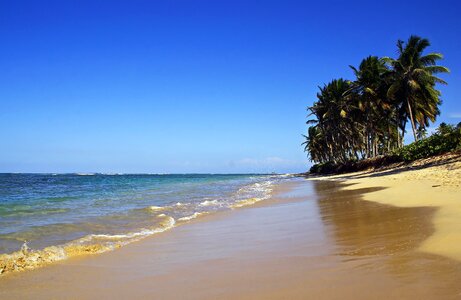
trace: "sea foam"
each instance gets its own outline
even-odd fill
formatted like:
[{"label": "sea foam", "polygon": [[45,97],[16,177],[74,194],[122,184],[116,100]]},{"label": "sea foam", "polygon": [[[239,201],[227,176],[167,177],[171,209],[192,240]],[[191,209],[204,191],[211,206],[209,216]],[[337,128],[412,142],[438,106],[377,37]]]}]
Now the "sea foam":
[{"label": "sea foam", "polygon": [[19,271],[34,269],[54,262],[63,260],[72,257],[84,255],[97,254],[113,250],[125,245],[155,234],[168,230],[174,227],[176,223],[174,218],[165,215],[163,220],[156,227],[149,229],[143,229],[139,231],[125,234],[93,234],[89,235],[60,246],[53,246],[47,247],[41,250],[32,250],[28,248],[27,243],[24,243],[20,250],[9,254],[4,254],[0,255],[0,274]]},{"label": "sea foam", "polygon": [[203,206],[214,206],[219,205],[219,201],[217,200],[206,200],[202,202],[198,205]]}]

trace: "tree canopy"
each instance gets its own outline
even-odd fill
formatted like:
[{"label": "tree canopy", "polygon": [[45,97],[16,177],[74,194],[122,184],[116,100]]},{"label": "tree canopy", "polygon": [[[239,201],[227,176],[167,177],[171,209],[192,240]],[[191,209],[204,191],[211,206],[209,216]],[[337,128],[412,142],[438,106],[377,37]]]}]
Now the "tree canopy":
[{"label": "tree canopy", "polygon": [[444,57],[439,53],[423,53],[430,44],[428,40],[417,36],[410,36],[406,42],[399,40],[397,44],[398,58],[371,56],[364,58],[357,68],[350,66],[355,76],[355,80],[335,79],[319,88],[317,99],[312,106],[308,108],[310,118],[307,122],[309,126],[303,145],[311,160],[318,163],[327,162],[343,162],[373,157],[390,152],[397,148],[402,147],[406,124],[409,120],[412,127],[413,135],[416,141],[425,135],[427,126],[440,114],[441,94],[436,88],[436,84],[447,84],[444,80],[436,76],[439,73],[445,73],[450,71],[445,67],[437,65],[437,61]]}]

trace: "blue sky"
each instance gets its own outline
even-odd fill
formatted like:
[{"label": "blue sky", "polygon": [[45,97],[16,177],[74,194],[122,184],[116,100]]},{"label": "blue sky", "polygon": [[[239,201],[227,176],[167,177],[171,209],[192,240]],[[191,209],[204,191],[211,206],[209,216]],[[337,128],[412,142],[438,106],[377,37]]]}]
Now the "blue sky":
[{"label": "blue sky", "polygon": [[444,77],[450,84],[440,88],[443,94],[442,114],[435,125],[442,121],[457,123],[461,121],[460,87],[461,5],[458,1],[438,1],[436,6],[427,1],[202,1],[96,1],[17,1],[0,1],[0,172],[150,172],[173,173],[200,172],[297,172],[306,170],[308,162],[300,144],[305,131],[306,107],[314,101],[318,86],[336,77],[353,78],[348,65],[356,65],[367,55],[396,56],[396,39],[407,39],[409,35],[416,34],[428,38],[432,44],[429,50],[441,52],[446,56],[442,63],[453,71]]}]

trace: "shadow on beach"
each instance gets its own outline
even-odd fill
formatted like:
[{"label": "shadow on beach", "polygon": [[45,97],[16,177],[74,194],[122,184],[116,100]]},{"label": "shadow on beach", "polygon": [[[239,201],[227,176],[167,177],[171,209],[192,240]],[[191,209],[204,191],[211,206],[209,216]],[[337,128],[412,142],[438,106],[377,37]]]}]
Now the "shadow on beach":
[{"label": "shadow on beach", "polygon": [[344,263],[356,263],[359,268],[378,270],[389,273],[393,278],[398,278],[404,282],[417,282],[428,286],[432,286],[436,289],[443,288],[444,292],[453,295],[459,292],[459,282],[461,282],[460,264],[447,258],[418,251],[420,244],[434,233],[435,229],[431,221],[438,208],[430,207],[414,207],[408,208],[396,207],[363,200],[363,194],[381,191],[383,187],[352,189],[345,190],[341,188],[352,185],[333,181],[313,181],[317,196],[317,201],[321,218],[330,235],[336,244],[335,254],[341,257]]}]

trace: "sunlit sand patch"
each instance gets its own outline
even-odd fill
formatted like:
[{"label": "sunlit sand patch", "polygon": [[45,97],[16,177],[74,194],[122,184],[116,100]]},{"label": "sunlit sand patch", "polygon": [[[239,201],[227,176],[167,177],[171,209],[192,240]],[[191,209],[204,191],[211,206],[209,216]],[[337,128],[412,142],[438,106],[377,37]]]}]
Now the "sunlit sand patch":
[{"label": "sunlit sand patch", "polygon": [[[456,260],[461,261],[461,200],[459,195],[457,200],[451,201],[446,201],[452,203],[447,203],[441,206],[435,215],[433,222],[436,230],[435,234],[430,237],[420,246],[420,250],[430,253],[442,255]],[[456,203],[452,202],[456,201]]]},{"label": "sunlit sand patch", "polygon": [[438,208],[432,221],[436,232],[420,245],[419,250],[428,253],[441,255],[461,262],[461,189],[461,162],[456,162],[445,165],[430,167],[422,169],[397,172],[390,175],[368,176],[357,173],[353,176],[350,174],[328,177],[332,179],[341,180],[346,179],[344,183],[351,184],[344,189],[360,189],[380,186],[386,188],[380,191],[364,194],[364,200],[400,207],[434,207]]}]

